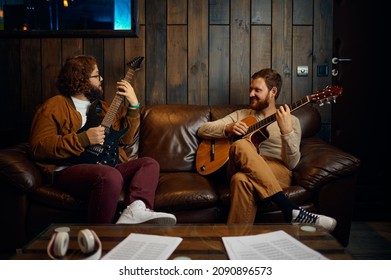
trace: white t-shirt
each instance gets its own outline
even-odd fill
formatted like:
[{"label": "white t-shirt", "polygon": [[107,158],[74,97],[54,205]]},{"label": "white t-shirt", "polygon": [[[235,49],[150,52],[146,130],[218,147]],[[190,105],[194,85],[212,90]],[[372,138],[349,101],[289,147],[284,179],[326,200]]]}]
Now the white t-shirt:
[{"label": "white t-shirt", "polygon": [[77,111],[81,114],[82,118],[82,127],[84,126],[87,120],[87,113],[88,109],[91,104],[91,102],[89,101],[82,100],[72,97],[71,97],[75,105]]}]

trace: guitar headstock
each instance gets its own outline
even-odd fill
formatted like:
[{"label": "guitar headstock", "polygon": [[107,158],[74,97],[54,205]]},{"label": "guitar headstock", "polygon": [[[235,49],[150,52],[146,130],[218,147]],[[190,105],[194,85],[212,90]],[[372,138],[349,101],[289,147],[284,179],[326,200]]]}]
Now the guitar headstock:
[{"label": "guitar headstock", "polygon": [[326,103],[331,103],[331,100],[334,104],[336,102],[336,98],[342,94],[342,87],[336,86],[328,86],[322,90],[318,91],[314,93],[309,96],[310,101],[314,103],[318,103],[321,107],[322,106]]},{"label": "guitar headstock", "polygon": [[139,69],[140,69],[141,64],[144,58],[143,56],[139,56],[133,59],[128,63],[127,62],[127,66],[131,68],[131,69],[135,71]]}]

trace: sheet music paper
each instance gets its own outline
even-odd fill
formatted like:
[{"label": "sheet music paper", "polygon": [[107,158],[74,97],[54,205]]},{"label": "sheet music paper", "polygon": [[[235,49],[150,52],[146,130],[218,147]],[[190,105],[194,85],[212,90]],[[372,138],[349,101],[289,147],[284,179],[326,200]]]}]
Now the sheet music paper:
[{"label": "sheet music paper", "polygon": [[142,234],[130,233],[124,240],[102,257],[102,260],[167,260],[181,242],[182,238],[179,237],[163,236],[146,234]]},{"label": "sheet music paper", "polygon": [[327,259],[326,257],[302,243],[284,231],[283,230],[262,234],[246,236],[242,236],[222,237],[223,242],[229,257],[232,260],[290,260],[294,259],[299,260],[306,260]]}]

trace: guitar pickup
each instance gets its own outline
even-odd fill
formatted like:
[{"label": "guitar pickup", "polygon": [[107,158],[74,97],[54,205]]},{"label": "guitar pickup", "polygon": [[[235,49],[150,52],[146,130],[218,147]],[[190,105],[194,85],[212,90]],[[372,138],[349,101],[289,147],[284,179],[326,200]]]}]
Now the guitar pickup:
[{"label": "guitar pickup", "polygon": [[87,149],[88,152],[97,156],[101,154],[104,150],[103,146],[101,145],[94,145]]}]

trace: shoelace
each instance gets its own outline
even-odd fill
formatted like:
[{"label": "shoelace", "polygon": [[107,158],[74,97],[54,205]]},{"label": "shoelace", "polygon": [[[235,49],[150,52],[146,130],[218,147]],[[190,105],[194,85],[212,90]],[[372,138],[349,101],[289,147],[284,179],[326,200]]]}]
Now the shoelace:
[{"label": "shoelace", "polygon": [[[132,216],[134,211],[130,209],[129,204],[126,209],[123,211],[119,213],[122,214],[126,211],[126,212],[125,215],[129,215]],[[154,211],[148,208],[144,208],[146,209],[139,209],[142,211],[150,212],[154,212]],[[125,210],[129,210],[127,211]]]},{"label": "shoelace", "polygon": [[312,213],[310,213],[302,209],[300,209],[299,215],[296,217],[295,222],[302,223],[306,223],[315,224],[318,217],[318,216]]}]

